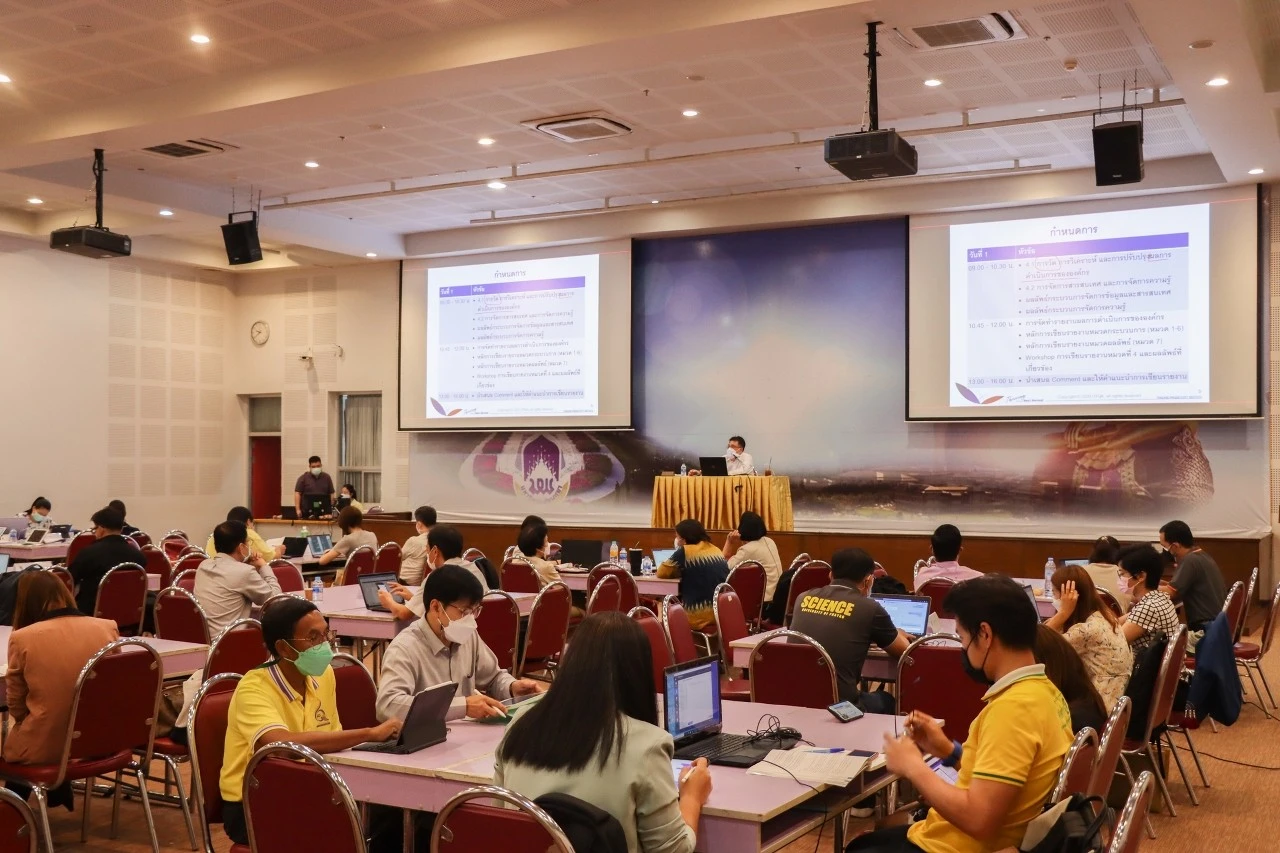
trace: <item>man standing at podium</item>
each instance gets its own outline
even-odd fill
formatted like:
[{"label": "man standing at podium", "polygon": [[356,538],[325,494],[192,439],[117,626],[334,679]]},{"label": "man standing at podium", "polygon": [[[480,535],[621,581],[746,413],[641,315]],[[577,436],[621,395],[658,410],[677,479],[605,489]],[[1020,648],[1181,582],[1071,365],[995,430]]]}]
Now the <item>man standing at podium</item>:
[{"label": "man standing at podium", "polygon": [[728,441],[728,447],[725,455],[727,467],[727,472],[730,476],[737,475],[747,475],[755,473],[752,456],[745,451],[745,439],[740,436],[732,436]]}]

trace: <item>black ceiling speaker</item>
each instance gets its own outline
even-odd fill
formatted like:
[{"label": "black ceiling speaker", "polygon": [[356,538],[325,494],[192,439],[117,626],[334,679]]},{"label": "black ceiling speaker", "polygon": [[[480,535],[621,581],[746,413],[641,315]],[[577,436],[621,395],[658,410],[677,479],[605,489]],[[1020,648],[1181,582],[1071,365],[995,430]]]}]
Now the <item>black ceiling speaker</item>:
[{"label": "black ceiling speaker", "polygon": [[1142,145],[1143,137],[1143,124],[1140,120],[1114,122],[1093,127],[1092,131],[1095,166],[1095,180],[1097,187],[1141,182],[1144,176],[1144,165]]},{"label": "black ceiling speaker", "polygon": [[256,211],[248,211],[249,219],[236,221],[235,217],[243,215],[247,212],[234,212],[228,215],[228,223],[221,226],[224,243],[229,265],[241,265],[261,261],[263,257],[257,227],[258,215]]}]

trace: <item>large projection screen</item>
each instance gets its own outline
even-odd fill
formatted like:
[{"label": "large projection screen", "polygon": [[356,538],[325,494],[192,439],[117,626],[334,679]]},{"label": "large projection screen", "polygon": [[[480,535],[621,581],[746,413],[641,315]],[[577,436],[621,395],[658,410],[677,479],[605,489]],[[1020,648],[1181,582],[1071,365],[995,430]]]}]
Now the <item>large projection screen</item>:
[{"label": "large projection screen", "polygon": [[1260,417],[1259,365],[1260,291],[1258,268],[1258,189],[1250,186],[1148,197],[1101,200],[910,217],[906,419],[910,420],[1051,420]]},{"label": "large projection screen", "polygon": [[399,429],[429,431],[557,429],[623,429],[631,427],[631,241],[614,241],[555,248],[404,262],[401,274],[399,329]]}]

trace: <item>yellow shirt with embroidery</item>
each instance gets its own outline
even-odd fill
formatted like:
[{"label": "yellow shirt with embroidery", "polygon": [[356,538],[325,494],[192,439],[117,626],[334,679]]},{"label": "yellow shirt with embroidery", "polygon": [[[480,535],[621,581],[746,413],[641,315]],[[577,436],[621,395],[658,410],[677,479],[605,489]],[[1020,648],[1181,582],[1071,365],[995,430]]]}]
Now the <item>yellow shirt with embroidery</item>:
[{"label": "yellow shirt with embroidery", "polygon": [[[255,555],[268,562],[276,558],[275,549],[266,542],[256,530],[251,529],[247,531],[247,542],[250,547],[251,555]],[[216,554],[213,535],[210,535],[206,545],[205,553],[212,557]]]},{"label": "yellow shirt with embroidery", "polygon": [[1038,665],[1011,672],[984,695],[986,705],[971,725],[959,768],[957,787],[968,790],[974,778],[1018,786],[1018,792],[997,835],[989,842],[980,842],[946,821],[934,808],[929,811],[926,819],[910,827],[908,839],[927,853],[986,853],[1020,845],[1027,824],[1042,811],[1073,739],[1069,709],[1059,690],[1043,674],[1043,666]]},{"label": "yellow shirt with embroidery", "polygon": [[224,801],[240,802],[243,795],[243,776],[258,739],[272,729],[282,728],[291,732],[338,731],[342,728],[337,711],[335,677],[331,667],[317,678],[308,677],[305,697],[298,697],[276,665],[252,669],[239,681],[229,707],[223,766],[220,777],[220,790]]}]

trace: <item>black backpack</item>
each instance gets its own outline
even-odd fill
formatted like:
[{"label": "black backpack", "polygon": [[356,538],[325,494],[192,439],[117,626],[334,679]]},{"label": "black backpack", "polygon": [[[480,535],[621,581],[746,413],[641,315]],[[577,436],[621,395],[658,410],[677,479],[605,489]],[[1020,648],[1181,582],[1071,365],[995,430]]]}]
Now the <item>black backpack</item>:
[{"label": "black backpack", "polygon": [[27,572],[41,570],[38,566],[18,571],[13,571],[0,574],[0,625],[11,626],[14,615],[19,580]]},{"label": "black backpack", "polygon": [[628,848],[625,834],[619,821],[611,814],[589,803],[567,794],[551,793],[539,797],[534,800],[559,826],[571,843],[575,853],[627,853]]},{"label": "black backpack", "polygon": [[[1076,793],[1054,804],[1048,805],[1043,813],[1031,822],[1020,853],[1104,853],[1107,847],[1102,834],[1103,826],[1111,824],[1112,812],[1101,797],[1089,797]],[[1040,836],[1034,843],[1029,843],[1034,836]]]},{"label": "black backpack", "polygon": [[490,590],[496,590],[501,589],[499,575],[487,557],[480,557],[472,562],[479,569],[486,579],[486,584]]}]

